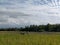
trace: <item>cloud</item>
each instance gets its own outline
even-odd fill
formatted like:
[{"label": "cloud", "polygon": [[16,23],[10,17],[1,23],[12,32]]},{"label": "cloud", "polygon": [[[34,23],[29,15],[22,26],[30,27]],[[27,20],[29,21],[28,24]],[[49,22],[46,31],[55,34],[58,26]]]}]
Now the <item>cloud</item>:
[{"label": "cloud", "polygon": [[0,24],[1,26],[0,27],[19,27],[27,25],[36,24],[36,25],[43,24],[52,23],[50,24],[60,23],[60,9],[59,2],[55,0],[56,1],[50,0],[0,0]]}]

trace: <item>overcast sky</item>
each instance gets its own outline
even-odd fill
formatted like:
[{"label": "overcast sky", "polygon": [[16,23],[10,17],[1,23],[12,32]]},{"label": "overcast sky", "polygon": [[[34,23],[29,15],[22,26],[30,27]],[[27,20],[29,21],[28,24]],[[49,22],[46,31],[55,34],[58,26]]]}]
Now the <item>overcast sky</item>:
[{"label": "overcast sky", "polygon": [[5,28],[8,27],[19,27],[29,25],[36,24],[34,25],[47,24],[48,23],[53,24],[60,23],[60,1],[58,0],[0,0],[0,28],[5,27]]}]

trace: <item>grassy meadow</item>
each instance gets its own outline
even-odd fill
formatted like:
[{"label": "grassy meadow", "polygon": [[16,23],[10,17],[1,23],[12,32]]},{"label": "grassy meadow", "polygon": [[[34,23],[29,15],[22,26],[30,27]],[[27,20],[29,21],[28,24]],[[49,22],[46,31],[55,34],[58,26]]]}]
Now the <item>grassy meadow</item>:
[{"label": "grassy meadow", "polygon": [[40,32],[30,32],[26,33],[25,31],[25,33],[19,32],[13,32],[15,31],[11,32],[12,31],[8,32],[10,31],[1,31],[0,34],[0,45],[60,45],[60,33],[58,32],[54,33],[56,32],[51,32],[53,33],[49,32],[49,33],[44,32],[38,33]]}]

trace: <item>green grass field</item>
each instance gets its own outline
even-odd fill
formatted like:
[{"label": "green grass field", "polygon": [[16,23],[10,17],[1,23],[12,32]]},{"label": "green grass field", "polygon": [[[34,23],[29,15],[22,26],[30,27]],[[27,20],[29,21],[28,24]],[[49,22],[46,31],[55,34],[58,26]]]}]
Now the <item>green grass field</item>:
[{"label": "green grass field", "polygon": [[19,32],[10,32],[4,31],[6,32],[1,31],[0,34],[0,45],[60,45],[60,33],[52,33],[54,32],[50,33],[46,33],[42,32],[44,33],[33,32],[22,34]]}]

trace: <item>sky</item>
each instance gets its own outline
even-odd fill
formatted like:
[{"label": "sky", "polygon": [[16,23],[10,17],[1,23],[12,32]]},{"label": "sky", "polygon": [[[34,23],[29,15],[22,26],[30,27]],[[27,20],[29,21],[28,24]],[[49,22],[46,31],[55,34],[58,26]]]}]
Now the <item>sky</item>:
[{"label": "sky", "polygon": [[0,0],[0,28],[4,28],[13,27],[22,27],[30,25],[34,25],[33,24],[35,25],[48,24],[48,23],[53,24],[59,24],[60,22],[60,0]]}]

